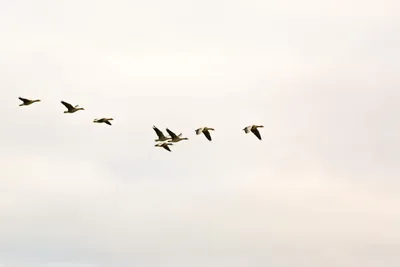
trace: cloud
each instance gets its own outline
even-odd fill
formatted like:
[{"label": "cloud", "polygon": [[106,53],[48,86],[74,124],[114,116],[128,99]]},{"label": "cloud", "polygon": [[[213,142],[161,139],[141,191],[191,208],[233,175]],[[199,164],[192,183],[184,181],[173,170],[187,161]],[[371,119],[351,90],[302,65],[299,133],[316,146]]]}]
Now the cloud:
[{"label": "cloud", "polygon": [[[399,220],[396,210],[400,203],[398,123],[398,79],[396,71],[398,39],[395,34],[400,24],[395,11],[398,5],[396,1],[366,2],[320,2],[311,0],[304,2],[198,2],[113,2],[97,1],[54,3],[0,3],[0,23],[4,41],[0,44],[2,117],[0,164],[0,266],[146,266],[367,266],[398,266]],[[190,139],[172,147],[172,153],[154,147],[155,136],[152,125],[182,133]],[[252,123],[263,124],[263,142],[241,130]],[[73,114],[63,114],[62,100],[83,106],[87,110]],[[215,127],[212,143],[193,131],[200,126]],[[42,102],[26,107],[19,107],[18,96],[41,98]],[[92,119],[104,116],[114,117],[113,126],[92,124]]]}]

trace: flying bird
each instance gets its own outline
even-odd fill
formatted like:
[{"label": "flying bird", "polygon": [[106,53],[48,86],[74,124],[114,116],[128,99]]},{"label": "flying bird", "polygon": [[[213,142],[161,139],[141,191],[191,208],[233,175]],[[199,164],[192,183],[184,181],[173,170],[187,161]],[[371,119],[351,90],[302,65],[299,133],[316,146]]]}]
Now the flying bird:
[{"label": "flying bird", "polygon": [[170,152],[171,152],[170,148],[168,147],[173,145],[174,144],[167,142],[161,142],[163,143],[158,143],[154,146],[159,147],[161,147],[169,151]]},{"label": "flying bird", "polygon": [[36,102],[40,102],[42,100],[36,99],[37,100],[32,100],[20,97],[17,98],[23,102],[24,103],[22,103],[18,106],[27,106],[32,104]]},{"label": "flying bird", "polygon": [[102,118],[98,119],[94,119],[94,121],[92,122],[97,123],[105,123],[111,126],[112,125],[110,121],[111,120],[113,120],[113,118]]},{"label": "flying bird", "polygon": [[155,126],[153,126],[153,129],[156,133],[158,137],[159,138],[154,140],[157,142],[158,141],[164,141],[171,140],[171,137],[166,137],[161,130],[160,130]]},{"label": "flying bird", "polygon": [[250,132],[251,132],[260,140],[262,140],[261,135],[257,128],[262,128],[265,126],[261,125],[250,125],[252,126],[248,126],[243,129],[244,130],[246,134]]},{"label": "flying bird", "polygon": [[177,135],[173,132],[167,128],[166,129],[166,130],[171,137],[170,143],[171,142],[178,142],[182,140],[188,140],[188,138],[184,137],[182,137],[182,133],[181,133],[178,135]]},{"label": "flying bird", "polygon": [[69,110],[64,111],[64,113],[75,113],[75,112],[80,110],[84,110],[85,109],[77,106],[79,105],[73,106],[70,104],[64,101],[61,101],[61,103]]},{"label": "flying bird", "polygon": [[195,130],[196,134],[198,135],[202,133],[203,133],[206,138],[210,141],[212,141],[211,135],[209,131],[214,131],[214,129],[213,128],[203,127],[201,128],[199,128]]}]

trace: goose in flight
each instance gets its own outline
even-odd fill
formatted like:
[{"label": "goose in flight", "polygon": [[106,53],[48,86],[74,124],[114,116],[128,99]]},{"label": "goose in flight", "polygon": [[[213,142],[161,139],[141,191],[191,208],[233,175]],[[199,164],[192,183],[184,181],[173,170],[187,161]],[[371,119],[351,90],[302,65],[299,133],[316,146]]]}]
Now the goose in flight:
[{"label": "goose in flight", "polygon": [[161,147],[169,151],[170,153],[171,151],[169,147],[169,146],[174,144],[167,142],[160,142],[162,143],[158,143],[154,146],[159,147]]},{"label": "goose in flight", "polygon": [[61,101],[61,103],[69,110],[64,111],[64,113],[73,113],[80,110],[84,110],[85,109],[77,106],[79,105],[73,106],[70,104],[64,101]]},{"label": "goose in flight", "polygon": [[161,130],[160,130],[155,126],[153,126],[153,129],[156,133],[158,137],[159,138],[154,140],[157,142],[158,141],[164,141],[171,140],[171,137],[166,137]]},{"label": "goose in flight", "polygon": [[262,140],[261,135],[257,128],[262,128],[265,126],[261,125],[250,125],[252,126],[248,126],[243,129],[244,130],[246,134],[250,132],[251,132],[260,140]]},{"label": "goose in flight", "polygon": [[40,102],[42,100],[36,99],[37,100],[32,100],[20,97],[17,98],[23,102],[24,103],[22,103],[18,106],[27,106],[32,104],[36,102]]},{"label": "goose in flight", "polygon": [[201,128],[199,128],[195,130],[196,134],[198,135],[202,133],[203,133],[206,138],[210,141],[212,141],[211,135],[209,131],[214,131],[214,129],[213,128],[203,127]]},{"label": "goose in flight", "polygon": [[173,132],[167,128],[166,130],[171,137],[170,143],[171,142],[178,142],[182,140],[188,140],[188,138],[184,137],[182,137],[182,133],[181,133],[178,135],[177,135]]},{"label": "goose in flight", "polygon": [[110,121],[111,120],[113,120],[113,118],[102,118],[98,119],[94,119],[94,121],[92,122],[97,123],[105,123],[111,126],[112,125]]}]

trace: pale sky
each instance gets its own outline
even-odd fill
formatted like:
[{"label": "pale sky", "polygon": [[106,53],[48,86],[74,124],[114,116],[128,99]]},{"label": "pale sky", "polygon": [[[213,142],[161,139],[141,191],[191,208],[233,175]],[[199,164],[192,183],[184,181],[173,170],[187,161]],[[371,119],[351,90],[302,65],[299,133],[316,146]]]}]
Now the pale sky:
[{"label": "pale sky", "polygon": [[[271,0],[135,1],[122,0],[16,1],[0,1],[0,97],[2,101],[0,124],[0,267],[282,267],[400,267],[400,66],[400,2],[396,0],[366,1]],[[171,153],[154,146],[153,124],[163,130],[167,127],[190,138],[174,146]],[[262,124],[263,142],[241,130],[251,124]],[[194,133],[194,129],[204,126],[215,127],[212,143]],[[73,114],[64,114],[61,99],[87,109]],[[28,107],[19,107],[19,96],[43,100]],[[113,126],[91,123],[96,117],[114,117]]]}]

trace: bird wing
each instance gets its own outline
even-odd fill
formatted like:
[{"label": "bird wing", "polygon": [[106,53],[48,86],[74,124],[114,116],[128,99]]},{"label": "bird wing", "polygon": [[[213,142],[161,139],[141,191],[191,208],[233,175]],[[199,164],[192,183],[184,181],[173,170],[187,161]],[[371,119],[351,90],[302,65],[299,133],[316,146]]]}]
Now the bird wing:
[{"label": "bird wing", "polygon": [[70,104],[64,101],[61,101],[62,104],[69,110],[71,110],[75,108]]},{"label": "bird wing", "polygon": [[110,122],[107,120],[104,121],[104,122],[109,125],[112,125],[111,122]]},{"label": "bird wing", "polygon": [[153,126],[153,128],[159,138],[165,138],[165,137],[161,130],[160,130],[155,126]]},{"label": "bird wing", "polygon": [[256,137],[260,140],[262,140],[260,133],[257,128],[253,128],[251,131],[253,132]]},{"label": "bird wing", "polygon": [[29,100],[21,97],[17,97],[22,101],[25,102],[29,102]]},{"label": "bird wing", "polygon": [[166,129],[166,130],[170,136],[174,139],[177,138],[177,135],[173,132],[167,128]]},{"label": "bird wing", "polygon": [[163,145],[163,148],[171,152],[171,151],[168,145]]},{"label": "bird wing", "polygon": [[211,141],[212,141],[212,139],[209,131],[207,130],[205,131],[203,131],[203,133],[208,140]]}]

